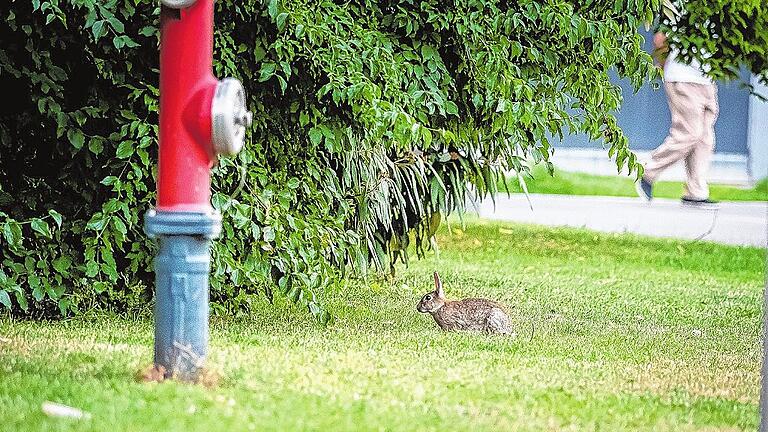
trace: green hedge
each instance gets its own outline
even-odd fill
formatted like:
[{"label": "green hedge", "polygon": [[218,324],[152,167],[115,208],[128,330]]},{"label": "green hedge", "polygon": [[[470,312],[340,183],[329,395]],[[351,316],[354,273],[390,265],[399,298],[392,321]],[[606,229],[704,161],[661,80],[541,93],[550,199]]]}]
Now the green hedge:
[{"label": "green hedge", "polygon": [[[707,66],[711,77],[718,79],[738,79],[741,67],[745,67],[763,83],[768,85],[768,4],[763,0],[664,0],[664,13],[660,15],[660,30],[667,34],[670,45],[680,51],[680,59],[689,62],[692,58]],[[743,83],[750,87],[750,83]]]},{"label": "green hedge", "polygon": [[[388,269],[414,239],[421,254],[441,217],[461,207],[468,189],[481,196],[495,191],[499,174],[512,169],[524,175],[527,161],[549,163],[550,137],[580,131],[604,140],[619,166],[635,164],[612,112],[620,106],[620,90],[608,80],[610,69],[639,86],[658,75],[635,30],[661,7],[659,1],[394,1],[337,3],[329,1],[229,1],[216,2],[215,74],[243,80],[255,122],[242,154],[214,168],[213,205],[224,213],[224,232],[213,248],[212,298],[216,314],[246,313],[254,295],[285,295],[304,305],[323,322],[328,318],[321,299],[343,285],[346,275]],[[146,0],[37,0],[13,2],[0,23],[0,81],[5,95],[0,114],[0,303],[18,316],[56,316],[103,308],[121,311],[145,307],[152,296],[151,260],[155,246],[143,233],[143,212],[153,206],[158,110],[158,2]]]}]

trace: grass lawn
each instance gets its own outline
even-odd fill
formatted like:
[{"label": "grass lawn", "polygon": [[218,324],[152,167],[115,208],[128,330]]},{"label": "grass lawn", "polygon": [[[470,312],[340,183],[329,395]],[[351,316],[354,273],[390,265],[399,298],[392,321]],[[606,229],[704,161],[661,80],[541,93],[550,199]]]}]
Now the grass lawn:
[{"label": "grass lawn", "polygon": [[[392,282],[353,282],[329,301],[337,320],[327,329],[318,328],[303,311],[280,302],[274,308],[259,299],[251,319],[213,319],[210,364],[224,376],[214,388],[173,383],[147,384],[134,381],[135,372],[151,363],[152,330],[151,321],[104,318],[49,323],[0,321],[0,430],[189,431],[240,430],[608,430],[756,430],[758,421],[761,312],[765,251],[758,249],[594,233],[585,230],[541,228],[474,220],[463,230],[440,232],[441,254],[413,264]],[[512,315],[518,329],[518,338],[439,332],[431,318],[415,311],[417,299],[430,288],[432,269],[440,270],[449,297],[488,296],[514,306]],[[45,400],[72,405],[93,414],[85,420],[47,418],[40,410]]]},{"label": "grass lawn", "polygon": [[[604,176],[581,173],[569,172],[556,169],[554,177],[549,175],[544,167],[536,167],[533,171],[533,179],[526,178],[526,184],[530,193],[577,195],[620,196],[635,197],[634,177],[620,176]],[[712,199],[726,201],[768,201],[768,177],[757,183],[753,188],[742,188],[724,185],[710,184],[710,194]],[[684,186],[682,182],[661,181],[654,184],[654,197],[679,199],[684,193]],[[507,182],[510,192],[523,192],[516,178],[508,177]],[[500,190],[505,191],[503,184],[499,184]]]}]

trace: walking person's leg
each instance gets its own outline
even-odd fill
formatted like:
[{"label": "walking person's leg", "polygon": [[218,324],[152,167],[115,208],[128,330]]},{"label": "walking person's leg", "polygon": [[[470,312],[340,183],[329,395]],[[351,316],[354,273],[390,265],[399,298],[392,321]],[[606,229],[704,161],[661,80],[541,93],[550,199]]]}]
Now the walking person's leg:
[{"label": "walking person's leg", "polygon": [[696,145],[702,135],[703,123],[701,119],[704,110],[704,106],[695,89],[696,84],[673,82],[664,84],[670,111],[672,123],[669,130],[669,134],[661,145],[651,153],[651,158],[644,166],[644,173],[641,180],[638,184],[638,193],[644,198],[648,200],[652,197],[652,185],[666,168],[687,157]]},{"label": "walking person's leg", "polygon": [[709,204],[713,203],[709,198],[709,191],[707,181],[707,177],[715,145],[715,136],[714,127],[718,114],[717,88],[714,84],[709,86],[701,86],[701,97],[705,108],[701,118],[702,125],[702,135],[699,141],[685,160],[687,172],[686,191],[682,202],[691,204],[704,203]]}]

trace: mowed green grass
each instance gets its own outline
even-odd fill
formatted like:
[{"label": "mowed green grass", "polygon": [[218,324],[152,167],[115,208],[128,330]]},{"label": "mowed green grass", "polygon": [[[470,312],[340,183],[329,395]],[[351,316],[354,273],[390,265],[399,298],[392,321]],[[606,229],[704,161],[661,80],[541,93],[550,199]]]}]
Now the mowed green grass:
[{"label": "mowed green grass", "polygon": [[[169,382],[149,384],[135,381],[135,373],[151,363],[152,329],[151,321],[102,318],[51,323],[0,321],[0,429],[11,431],[50,430],[104,431],[321,430],[648,430],[756,430],[758,422],[761,310],[765,255],[764,250],[596,233],[583,230],[542,228],[474,220],[464,230],[443,228],[439,235],[441,254],[413,264],[391,281],[351,281],[327,300],[337,319],[328,329],[319,328],[304,312],[279,300],[274,307],[259,299],[249,319],[213,319],[210,364],[223,377],[213,388]],[[431,272],[440,270],[449,297],[484,296],[508,303],[518,330],[517,338],[440,332],[429,316],[416,313],[415,303],[431,286]],[[75,406],[92,414],[88,420],[47,418],[40,410],[44,400]]]},{"label": "mowed green grass", "polygon": [[[536,167],[532,173],[532,178],[525,178],[527,188],[530,193],[603,196],[633,197],[637,196],[634,185],[635,177],[619,176],[605,176],[564,171],[559,169],[555,170],[554,176],[550,176],[544,167]],[[763,179],[751,188],[714,184],[710,184],[710,197],[715,200],[722,201],[768,201],[768,179]],[[684,186],[683,182],[665,181],[659,181],[654,184],[654,197],[679,199],[684,193]],[[506,181],[510,192],[523,192],[516,177],[509,177]],[[499,190],[505,191],[503,183],[499,183]]]}]

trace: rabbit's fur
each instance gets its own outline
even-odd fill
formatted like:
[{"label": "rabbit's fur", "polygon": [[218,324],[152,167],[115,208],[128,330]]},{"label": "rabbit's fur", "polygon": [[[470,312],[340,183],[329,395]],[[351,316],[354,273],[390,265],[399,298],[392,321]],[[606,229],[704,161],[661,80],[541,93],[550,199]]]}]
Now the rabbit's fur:
[{"label": "rabbit's fur", "polygon": [[481,331],[492,334],[512,334],[510,318],[499,303],[490,300],[478,298],[469,298],[457,301],[446,300],[439,275],[436,271],[434,274],[435,290],[423,296],[417,306],[417,311],[424,313],[430,313],[440,328],[446,331],[462,330]]}]

